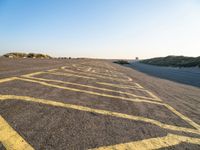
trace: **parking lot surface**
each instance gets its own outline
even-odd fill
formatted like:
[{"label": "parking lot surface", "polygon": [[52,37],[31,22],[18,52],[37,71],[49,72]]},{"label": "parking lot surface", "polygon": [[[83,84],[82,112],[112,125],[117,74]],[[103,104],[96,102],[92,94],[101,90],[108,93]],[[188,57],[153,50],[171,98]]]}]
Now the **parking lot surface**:
[{"label": "parking lot surface", "polygon": [[[167,81],[150,77],[134,70],[103,60],[82,59],[57,61],[53,60],[41,60],[37,63],[31,63],[27,65],[17,65],[20,60],[9,60],[5,59],[0,74],[0,149],[6,149],[27,150],[31,149],[42,150],[81,149],[95,149],[99,150],[122,149],[196,149],[200,149],[200,89],[193,87],[181,85]],[[43,61],[47,62],[40,66]],[[19,67],[14,68],[15,65]]]}]

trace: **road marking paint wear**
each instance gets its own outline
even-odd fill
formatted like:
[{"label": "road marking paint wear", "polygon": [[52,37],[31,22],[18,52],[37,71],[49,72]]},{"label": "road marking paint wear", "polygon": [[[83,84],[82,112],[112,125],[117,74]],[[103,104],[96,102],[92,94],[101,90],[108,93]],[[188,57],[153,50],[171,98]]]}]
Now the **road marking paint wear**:
[{"label": "road marking paint wear", "polygon": [[78,86],[81,87],[85,87],[89,88],[94,89],[105,91],[116,93],[121,94],[123,94],[134,97],[135,98],[140,98],[148,100],[153,100],[157,101],[157,99],[154,99],[149,97],[141,96],[126,92],[119,91],[103,88],[97,87],[88,85],[80,84],[71,82],[67,82],[58,80],[48,79],[33,77],[27,77],[27,78],[43,81],[53,82],[65,84]]},{"label": "road marking paint wear", "polygon": [[1,115],[0,116],[0,141],[7,150],[34,150],[31,145],[26,142],[10,125],[5,121]]},{"label": "road marking paint wear", "polygon": [[155,138],[145,139],[140,141],[136,141],[132,142],[119,144],[110,146],[105,146],[97,148],[91,149],[94,150],[153,150],[157,149],[164,148],[177,145],[183,142],[188,143],[195,144],[199,144],[200,146],[200,139],[196,138],[189,137],[185,136],[183,136],[172,134],[168,134],[167,136],[163,137],[159,137]]},{"label": "road marking paint wear", "polygon": [[64,103],[51,100],[35,98],[27,96],[6,95],[0,95],[0,100],[21,100],[23,101],[34,102],[49,105],[58,107],[62,107],[72,109],[88,112],[96,113],[102,115],[111,116],[115,117],[120,118],[131,120],[144,122],[152,124],[164,129],[176,131],[188,133],[192,133],[200,135],[200,131],[199,130],[182,127],[180,127],[172,125],[165,124],[155,120],[143,117],[131,115],[115,112],[105,110],[97,109],[92,108],[78,105]]},{"label": "road marking paint wear", "polygon": [[[115,76],[113,77],[117,77],[119,76],[109,74],[107,73],[101,73],[94,70],[96,69],[92,69],[91,71],[90,69],[90,74],[99,75],[112,77]],[[66,68],[67,67],[63,68],[66,69]],[[69,67],[68,69],[70,69]],[[82,71],[82,70],[81,69],[81,71]]]},{"label": "road marking paint wear", "polygon": [[[113,80],[125,82],[130,81],[127,79],[121,79],[110,77],[99,75],[95,75],[90,73],[91,78],[92,77],[96,77],[100,78]],[[71,70],[65,69],[62,70],[72,73],[80,74],[84,75],[88,75],[89,73],[82,72],[80,73],[81,72],[76,72]]]},{"label": "road marking paint wear", "polygon": [[[90,74],[95,75],[100,75],[112,77],[113,75],[108,74],[104,73],[100,73],[95,71],[95,70],[90,67],[89,70]],[[63,70],[66,69],[68,70],[72,68],[69,68],[69,66],[64,66],[60,68]],[[84,73],[86,73],[86,72],[76,67],[76,69],[83,72]],[[119,77],[116,75],[114,75],[114,77]],[[74,71],[75,72],[74,70],[70,70],[70,71]],[[57,68],[56,71],[58,70]],[[90,70],[90,68],[91,68],[91,69]],[[87,69],[87,71],[88,71],[88,70]],[[87,73],[87,74],[88,74],[89,73]]]}]

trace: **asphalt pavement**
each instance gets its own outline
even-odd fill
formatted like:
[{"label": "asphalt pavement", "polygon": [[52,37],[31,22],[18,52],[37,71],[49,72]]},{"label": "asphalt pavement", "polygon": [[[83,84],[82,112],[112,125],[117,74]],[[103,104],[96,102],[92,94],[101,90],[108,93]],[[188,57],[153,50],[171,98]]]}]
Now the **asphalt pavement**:
[{"label": "asphalt pavement", "polygon": [[198,88],[179,84],[148,76],[132,69],[121,66],[105,60],[83,59],[61,60],[36,60],[30,59],[24,60],[16,59],[12,60],[8,59],[2,59],[0,67],[0,149],[6,149],[27,150],[31,149],[42,150],[76,150],[95,149],[99,150],[122,149],[139,149],[143,150],[156,149],[200,149],[200,89]]}]

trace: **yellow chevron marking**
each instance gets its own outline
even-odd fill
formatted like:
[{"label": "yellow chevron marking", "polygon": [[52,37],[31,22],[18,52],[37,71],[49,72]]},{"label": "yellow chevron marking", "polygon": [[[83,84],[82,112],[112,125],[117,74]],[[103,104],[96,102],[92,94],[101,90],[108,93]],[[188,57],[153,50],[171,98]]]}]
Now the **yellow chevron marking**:
[{"label": "yellow chevron marking", "polygon": [[136,121],[140,121],[152,124],[164,129],[177,131],[189,133],[192,133],[200,135],[200,131],[198,130],[188,128],[165,124],[160,122],[159,121],[143,117],[131,115],[115,112],[105,110],[97,109],[92,108],[78,105],[70,104],[68,104],[51,100],[35,98],[26,96],[7,95],[0,95],[0,100],[21,100],[23,101],[34,102],[49,105],[58,107],[62,107],[72,109],[88,112],[96,113],[102,115],[111,116],[119,118],[127,119]]}]

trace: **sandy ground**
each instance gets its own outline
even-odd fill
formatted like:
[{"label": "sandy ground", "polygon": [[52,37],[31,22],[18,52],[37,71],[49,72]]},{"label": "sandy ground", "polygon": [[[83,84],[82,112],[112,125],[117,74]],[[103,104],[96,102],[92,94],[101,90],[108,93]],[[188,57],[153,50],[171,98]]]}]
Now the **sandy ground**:
[{"label": "sandy ground", "polygon": [[38,150],[51,149],[150,149],[200,149],[200,89],[195,87],[181,84],[147,75],[130,68],[111,63],[110,61],[82,59],[70,60],[46,60],[24,59],[0,59],[0,145],[0,149],[34,149]]}]

